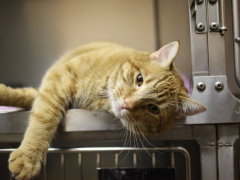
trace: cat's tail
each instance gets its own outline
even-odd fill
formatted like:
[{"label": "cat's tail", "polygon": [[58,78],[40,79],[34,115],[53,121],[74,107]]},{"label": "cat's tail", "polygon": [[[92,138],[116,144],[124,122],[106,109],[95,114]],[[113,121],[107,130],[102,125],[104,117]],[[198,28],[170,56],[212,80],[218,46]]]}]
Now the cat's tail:
[{"label": "cat's tail", "polygon": [[14,88],[8,87],[2,84],[0,84],[0,106],[11,106],[18,107],[26,109],[31,109],[34,100],[38,95],[38,90],[33,88]]}]

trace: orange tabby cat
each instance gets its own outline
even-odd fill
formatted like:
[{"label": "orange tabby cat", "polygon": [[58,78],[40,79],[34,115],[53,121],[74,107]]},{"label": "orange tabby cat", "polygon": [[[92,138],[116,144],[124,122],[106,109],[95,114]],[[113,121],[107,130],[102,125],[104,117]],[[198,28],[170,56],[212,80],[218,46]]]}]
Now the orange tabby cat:
[{"label": "orange tabby cat", "polygon": [[27,180],[37,175],[40,172],[41,162],[49,147],[49,144],[61,120],[69,105],[90,110],[104,110],[112,113],[121,120],[124,127],[135,133],[142,133],[149,134],[168,130],[176,119],[195,114],[205,111],[205,107],[195,101],[188,98],[187,90],[184,86],[183,80],[173,65],[173,61],[177,53],[180,44],[176,41],[169,44],[163,47],[158,51],[153,53],[140,52],[133,49],[108,42],[96,42],[81,47],[66,55],[47,72],[38,91],[32,88],[14,89],[0,84],[0,105],[5,105],[23,107],[28,109],[32,107],[30,122],[20,147],[10,155],[9,162],[9,168],[17,180]]}]

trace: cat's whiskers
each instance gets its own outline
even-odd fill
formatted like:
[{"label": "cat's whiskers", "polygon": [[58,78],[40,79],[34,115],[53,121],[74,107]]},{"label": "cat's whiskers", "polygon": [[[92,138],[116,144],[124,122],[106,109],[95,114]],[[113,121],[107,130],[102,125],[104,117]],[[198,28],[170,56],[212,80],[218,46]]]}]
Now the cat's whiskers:
[{"label": "cat's whiskers", "polygon": [[[140,141],[143,147],[149,156],[161,165],[164,166],[164,164],[160,162],[155,158],[153,158],[153,157],[146,148],[143,143],[140,137],[141,136],[137,134]],[[156,148],[157,148],[157,147],[153,145],[147,141],[149,144],[150,145]],[[154,150],[160,153],[164,153],[163,152],[156,150]],[[142,134],[142,135],[146,141],[146,139],[145,136]],[[137,125],[140,131],[141,133],[141,130],[139,126]]]},{"label": "cat's whiskers", "polygon": [[[126,134],[125,138],[126,136],[125,141],[123,147],[127,147],[127,146],[129,142],[129,140],[127,140],[128,136],[131,136],[127,134],[129,133],[127,132],[131,132],[126,129],[126,130],[126,132],[125,130]],[[119,163],[118,164],[118,165],[122,163],[123,161],[124,163],[124,161],[127,157],[129,153],[129,150],[128,152],[124,159]],[[118,157],[123,151],[122,149],[118,154]]]},{"label": "cat's whiskers", "polygon": [[[126,128],[128,129],[131,134],[132,131],[134,136],[135,135],[136,136],[136,141],[138,145],[138,140],[137,136],[138,137],[137,130],[135,127],[136,127],[134,123],[131,122],[131,120],[126,123],[128,123]],[[128,114],[127,113],[125,119],[127,120],[128,119],[132,119],[133,121],[133,118]],[[141,159],[140,154],[139,155],[137,149],[136,151],[137,153],[140,159]],[[142,148],[143,146],[145,150],[146,150],[143,144],[142,143]],[[134,147],[139,147],[137,146],[136,146]],[[130,145],[131,147],[131,144]]]},{"label": "cat's whiskers", "polygon": [[[136,124],[139,129],[140,133],[140,135],[142,135],[144,139],[151,147],[157,148],[159,147],[157,147],[148,141],[141,129],[139,125],[137,124]],[[164,153],[159,151],[158,151],[160,153]]]},{"label": "cat's whiskers", "polygon": [[157,148],[157,147],[148,141],[145,136],[138,124],[136,124],[139,129],[140,132],[147,143],[151,146],[155,148]]},{"label": "cat's whiskers", "polygon": [[[122,139],[123,141],[124,137],[125,137],[125,138],[124,142],[123,147],[127,147],[130,141],[130,145],[131,147],[130,137],[129,139],[131,131],[129,131],[130,127],[130,124],[125,125],[128,127],[125,128],[125,132],[124,135]],[[119,155],[123,152],[123,151],[124,150],[120,151]]]},{"label": "cat's whiskers", "polygon": [[127,128],[126,129],[126,134],[125,141],[123,147],[126,147],[128,145],[129,141],[129,134],[128,136],[129,132]]},{"label": "cat's whiskers", "polygon": [[[122,129],[121,133],[116,140],[118,140],[122,135],[125,129],[124,127],[120,128]],[[124,135],[123,136],[124,138]],[[123,138],[122,139],[123,141]]]},{"label": "cat's whiskers", "polygon": [[[131,130],[129,131],[130,135],[129,139],[130,141],[130,146],[128,147],[132,147],[131,140],[132,142],[132,131]],[[131,129],[131,124],[129,124],[129,129]]]},{"label": "cat's whiskers", "polygon": [[[121,141],[123,141],[124,138],[125,138],[127,132],[127,129],[123,127],[122,128],[121,134],[118,137],[116,140],[118,140],[122,136],[122,138]],[[123,150],[122,150],[118,153],[118,157],[122,153]],[[110,156],[110,157],[115,157],[115,154]],[[124,140],[124,144],[125,144],[126,139]],[[123,134],[123,137],[122,134]],[[124,133],[124,134],[123,133]],[[124,147],[124,146],[123,147]],[[119,163],[120,164],[120,163]]]},{"label": "cat's whiskers", "polygon": [[[143,143],[140,137],[141,136],[137,134],[138,137],[142,145],[142,146],[150,157],[159,163],[161,164],[159,165],[163,165],[164,164],[160,162],[155,158],[153,158],[153,157],[146,148]],[[158,152],[159,152],[159,151],[158,150]]]},{"label": "cat's whiskers", "polygon": [[[134,141],[135,147],[138,148],[139,146],[138,145],[138,141],[136,135],[135,126],[136,125],[132,124],[132,129]],[[136,152],[141,161],[142,161],[140,154],[137,149]]]}]

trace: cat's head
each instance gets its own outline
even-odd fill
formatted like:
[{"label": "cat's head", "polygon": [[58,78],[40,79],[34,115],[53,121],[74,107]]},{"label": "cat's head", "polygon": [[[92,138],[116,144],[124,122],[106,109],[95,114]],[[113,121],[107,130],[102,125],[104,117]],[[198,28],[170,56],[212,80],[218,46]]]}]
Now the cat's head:
[{"label": "cat's head", "polygon": [[127,129],[136,133],[153,134],[153,133],[166,131],[171,127],[175,119],[177,119],[197,114],[206,110],[204,106],[188,97],[187,90],[181,77],[173,64],[175,58],[179,48],[179,42],[175,41],[163,47],[159,50],[151,54],[140,52],[130,56],[127,61],[121,68],[117,74],[115,79],[117,83],[113,87],[110,93],[111,107],[114,114],[120,119],[122,123]]}]

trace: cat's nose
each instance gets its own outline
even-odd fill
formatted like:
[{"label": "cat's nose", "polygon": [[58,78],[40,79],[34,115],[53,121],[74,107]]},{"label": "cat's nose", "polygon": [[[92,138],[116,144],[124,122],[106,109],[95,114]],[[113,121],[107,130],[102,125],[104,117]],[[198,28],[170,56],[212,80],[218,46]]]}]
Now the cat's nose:
[{"label": "cat's nose", "polygon": [[122,109],[132,110],[132,106],[129,104],[129,100],[128,99],[124,99],[124,103],[121,108]]}]

